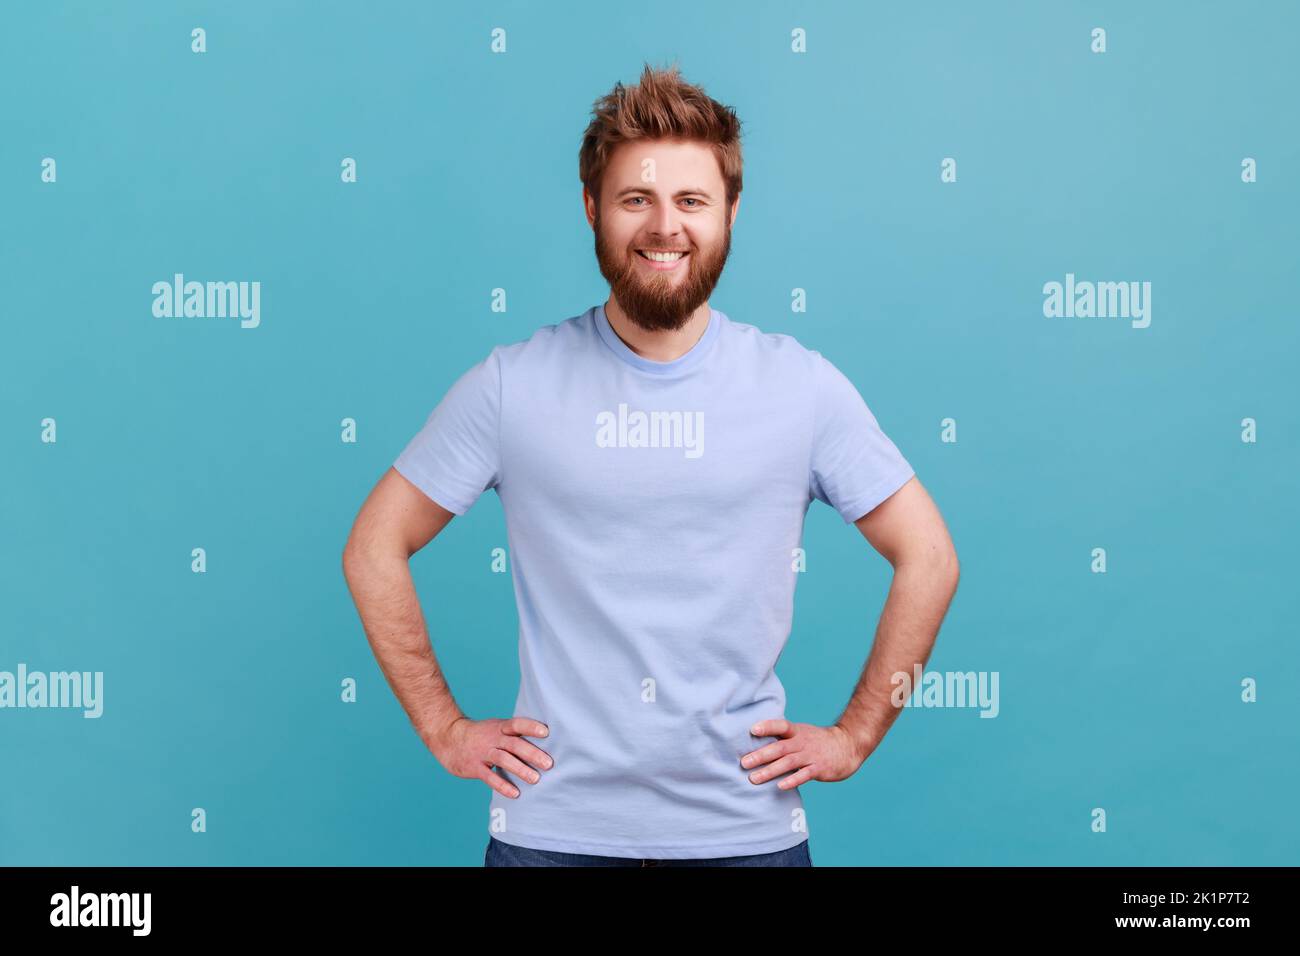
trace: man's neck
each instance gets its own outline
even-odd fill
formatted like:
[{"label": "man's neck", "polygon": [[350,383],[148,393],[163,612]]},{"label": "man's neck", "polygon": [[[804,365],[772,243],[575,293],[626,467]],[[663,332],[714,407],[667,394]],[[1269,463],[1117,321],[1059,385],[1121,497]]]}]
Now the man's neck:
[{"label": "man's neck", "polygon": [[702,337],[708,326],[711,312],[708,302],[703,303],[683,326],[676,330],[649,331],[630,321],[611,294],[604,306],[605,314],[611,327],[618,336],[633,352],[646,359],[661,362],[673,361],[689,352]]}]

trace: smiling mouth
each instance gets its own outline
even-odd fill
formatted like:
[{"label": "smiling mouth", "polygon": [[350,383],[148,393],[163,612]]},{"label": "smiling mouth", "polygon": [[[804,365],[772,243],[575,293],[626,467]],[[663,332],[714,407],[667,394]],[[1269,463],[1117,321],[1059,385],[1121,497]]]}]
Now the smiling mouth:
[{"label": "smiling mouth", "polygon": [[635,252],[641,257],[653,262],[672,262],[677,261],[688,256],[689,252],[685,250],[643,250],[639,249]]}]

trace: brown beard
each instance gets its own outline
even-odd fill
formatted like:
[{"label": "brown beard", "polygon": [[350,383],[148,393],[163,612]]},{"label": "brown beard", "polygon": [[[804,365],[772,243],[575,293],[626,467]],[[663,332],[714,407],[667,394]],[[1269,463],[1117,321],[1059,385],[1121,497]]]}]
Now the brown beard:
[{"label": "brown beard", "polygon": [[639,255],[632,249],[622,251],[611,249],[603,241],[599,208],[594,223],[596,256],[601,273],[609,283],[613,296],[627,317],[639,327],[648,331],[679,330],[714,291],[728,257],[731,240],[731,227],[727,225],[724,241],[708,256],[693,248],[687,258],[687,275],[680,279],[665,275],[639,273],[631,257]]}]

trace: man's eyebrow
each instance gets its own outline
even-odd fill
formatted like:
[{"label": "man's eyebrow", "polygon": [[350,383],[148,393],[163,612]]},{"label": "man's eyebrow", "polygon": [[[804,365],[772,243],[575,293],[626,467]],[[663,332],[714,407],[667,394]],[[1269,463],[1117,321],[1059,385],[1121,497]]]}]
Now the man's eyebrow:
[{"label": "man's eyebrow", "polygon": [[[653,191],[641,186],[629,186],[617,192],[613,198],[620,199],[629,194],[638,193],[649,195],[653,195]],[[702,195],[711,197],[711,193],[706,189],[699,187],[690,187],[677,190],[673,195],[677,197],[688,195]]]}]

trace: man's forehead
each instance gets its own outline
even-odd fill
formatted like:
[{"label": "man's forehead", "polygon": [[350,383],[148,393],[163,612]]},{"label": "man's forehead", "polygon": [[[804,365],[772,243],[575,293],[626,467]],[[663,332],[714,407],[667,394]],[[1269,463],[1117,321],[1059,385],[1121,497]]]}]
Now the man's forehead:
[{"label": "man's forehead", "polygon": [[[616,148],[607,169],[611,182],[615,179],[644,184],[648,187],[669,185],[675,188],[693,185],[703,190],[713,191],[721,187],[722,177],[716,158],[708,145],[703,143],[672,141],[638,141],[622,144]],[[654,180],[646,180],[642,174],[648,168],[653,170]]]}]

